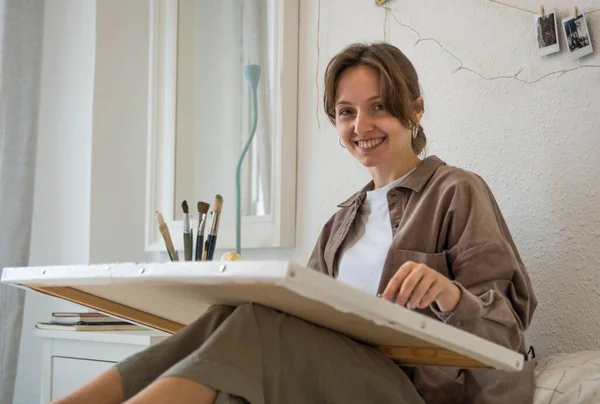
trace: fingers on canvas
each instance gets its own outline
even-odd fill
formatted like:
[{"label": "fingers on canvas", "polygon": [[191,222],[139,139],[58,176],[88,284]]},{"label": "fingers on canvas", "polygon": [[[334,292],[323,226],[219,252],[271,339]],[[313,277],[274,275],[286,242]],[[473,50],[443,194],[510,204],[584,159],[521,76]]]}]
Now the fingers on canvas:
[{"label": "fingers on canvas", "polygon": [[423,264],[419,264],[409,261],[402,265],[390,280],[382,295],[385,299],[407,307],[411,309],[419,308],[422,309],[428,306],[441,296],[444,286],[440,279],[436,271]]},{"label": "fingers on canvas", "polygon": [[404,281],[407,277],[417,265],[416,263],[409,261],[402,265],[390,280],[387,286],[382,295],[382,297],[389,301],[394,301]]},{"label": "fingers on canvas", "polygon": [[436,279],[421,299],[417,306],[421,309],[426,308],[439,298],[442,294],[443,288],[443,284],[437,279]]},{"label": "fingers on canvas", "polygon": [[[423,295],[427,289],[427,283],[429,282],[428,267],[421,264],[416,266],[404,280],[400,288],[396,301],[399,305],[407,306],[413,302],[415,293],[421,293],[421,288],[426,288],[422,293]],[[419,286],[423,282],[423,286]]]}]

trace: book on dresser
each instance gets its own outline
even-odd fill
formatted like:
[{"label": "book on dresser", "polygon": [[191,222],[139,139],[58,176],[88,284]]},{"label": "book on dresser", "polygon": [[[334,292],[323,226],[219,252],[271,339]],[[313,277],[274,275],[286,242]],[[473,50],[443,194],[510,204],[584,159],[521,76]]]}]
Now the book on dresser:
[{"label": "book on dresser", "polygon": [[49,322],[36,322],[36,328],[50,330],[90,331],[127,331],[144,330],[145,328],[132,323],[97,312],[53,312]]},{"label": "book on dresser", "polygon": [[50,322],[57,323],[75,323],[82,322],[90,324],[115,322],[120,320],[102,313],[98,312],[53,312],[51,317]]},{"label": "book on dresser", "polygon": [[54,323],[38,322],[35,327],[39,329],[54,330],[77,331],[132,331],[145,330],[145,328],[137,325],[128,323],[102,324],[60,324]]}]

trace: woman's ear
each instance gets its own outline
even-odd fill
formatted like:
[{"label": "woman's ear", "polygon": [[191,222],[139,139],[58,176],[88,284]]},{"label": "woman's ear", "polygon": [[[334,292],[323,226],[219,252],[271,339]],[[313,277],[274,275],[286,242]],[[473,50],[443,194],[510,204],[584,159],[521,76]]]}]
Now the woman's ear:
[{"label": "woman's ear", "polygon": [[424,113],[424,102],[423,97],[418,97],[415,101],[416,111],[415,116],[417,120],[417,122],[420,122]]}]

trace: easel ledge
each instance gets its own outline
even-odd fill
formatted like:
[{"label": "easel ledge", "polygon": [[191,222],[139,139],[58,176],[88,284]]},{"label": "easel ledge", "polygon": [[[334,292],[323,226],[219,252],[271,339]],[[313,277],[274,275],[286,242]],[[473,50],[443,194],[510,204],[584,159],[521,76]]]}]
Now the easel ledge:
[{"label": "easel ledge", "polygon": [[[175,333],[185,327],[185,325],[106,299],[69,287],[33,286],[29,286],[29,288],[40,293],[62,299],[139,324],[171,334]],[[489,369],[490,366],[444,348],[419,347],[386,346],[376,347],[391,359],[403,365],[414,366],[429,366]]]}]

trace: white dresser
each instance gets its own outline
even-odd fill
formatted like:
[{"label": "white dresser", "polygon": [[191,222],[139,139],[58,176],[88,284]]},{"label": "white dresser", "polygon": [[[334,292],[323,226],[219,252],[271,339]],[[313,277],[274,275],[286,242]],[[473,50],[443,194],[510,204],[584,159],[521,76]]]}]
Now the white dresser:
[{"label": "white dresser", "polygon": [[116,363],[132,354],[140,351],[167,338],[168,334],[155,331],[121,331],[117,332],[81,331],[57,331],[35,329],[36,336],[43,339],[42,362],[41,403],[45,404],[62,397],[76,389]]}]

